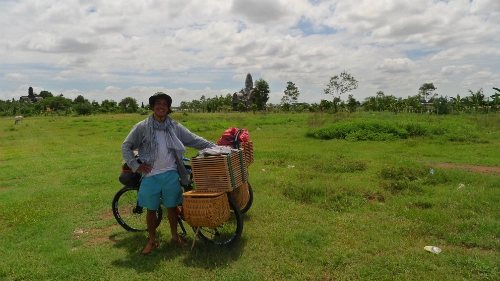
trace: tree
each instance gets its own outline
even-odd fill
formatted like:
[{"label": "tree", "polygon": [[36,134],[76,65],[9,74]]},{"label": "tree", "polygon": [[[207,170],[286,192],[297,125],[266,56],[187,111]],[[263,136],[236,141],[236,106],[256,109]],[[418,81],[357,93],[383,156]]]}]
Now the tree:
[{"label": "tree", "polygon": [[49,108],[53,111],[66,110],[70,108],[72,103],[70,99],[65,98],[62,96],[57,96],[55,97],[45,98],[41,101],[39,102],[43,103],[44,107],[45,108]]},{"label": "tree", "polygon": [[357,89],[358,85],[358,81],[353,78],[350,74],[344,71],[339,76],[335,76],[331,77],[329,83],[324,91],[324,94],[328,94],[333,96],[333,103],[335,112],[337,112],[337,107],[342,95],[355,89]]},{"label": "tree", "polygon": [[285,90],[284,91],[284,96],[282,99],[282,101],[287,102],[285,103],[293,104],[297,102],[298,101],[298,97],[300,94],[299,90],[293,82],[289,81],[288,83],[287,81],[287,86]]},{"label": "tree", "polygon": [[81,95],[79,95],[74,99],[73,103],[77,104],[78,103],[87,103],[85,102],[89,103],[90,102]]},{"label": "tree", "polygon": [[[281,98],[280,106],[284,109],[284,111],[288,111],[289,110],[290,104],[289,97],[285,95]],[[288,109],[288,110],[285,110],[285,107]]]},{"label": "tree", "polygon": [[392,95],[384,95],[381,101],[380,100],[381,107],[385,110],[389,110],[395,113],[398,111],[398,98]]},{"label": "tree", "polygon": [[200,108],[202,111],[204,113],[207,107],[207,101],[205,96],[203,94],[200,98],[199,103]]},{"label": "tree", "polygon": [[456,98],[451,97],[450,100],[452,108],[453,109],[459,111],[462,107],[462,101],[460,96],[457,92],[457,94]]},{"label": "tree", "polygon": [[237,110],[241,112],[245,111],[246,109],[246,107],[244,103],[242,102],[241,102],[237,104]]},{"label": "tree", "polygon": [[187,102],[185,101],[181,101],[180,103],[180,107],[181,111],[186,111],[189,107]]},{"label": "tree", "polygon": [[290,110],[290,103],[285,102],[284,104],[282,101],[281,107],[284,112],[289,112]]},{"label": "tree", "polygon": [[93,105],[87,102],[83,102],[85,103],[76,103],[73,107],[74,111],[79,115],[89,115],[92,113],[93,109]]},{"label": "tree", "polygon": [[122,113],[136,113],[139,107],[137,103],[136,99],[135,99],[131,97],[127,97],[120,101],[120,103],[118,105]]},{"label": "tree", "polygon": [[100,108],[100,106],[98,102],[94,100],[91,102],[91,103],[94,112],[98,112]]},{"label": "tree", "polygon": [[350,113],[352,113],[356,111],[356,109],[360,104],[353,96],[351,93],[348,97],[347,107]]},{"label": "tree", "polygon": [[451,111],[451,104],[448,99],[447,97],[440,96],[440,97],[433,100],[433,106],[436,111],[436,114],[440,115],[447,114]]},{"label": "tree", "polygon": [[191,105],[191,107],[194,113],[195,112],[201,110],[202,108],[201,102],[198,100],[192,100]]},{"label": "tree", "polygon": [[385,105],[384,103],[385,95],[383,91],[378,91],[376,94],[375,100],[376,102],[375,104],[378,110],[381,112],[385,110]]},{"label": "tree", "polygon": [[476,92],[475,93],[469,89],[469,93],[471,94],[469,101],[470,101],[470,105],[474,107],[477,114],[479,107],[484,105],[484,97],[483,90],[484,89],[480,88],[481,89]]},{"label": "tree", "polygon": [[496,92],[492,95],[489,97],[493,98],[492,104],[494,109],[496,110],[500,104],[500,89],[498,88],[493,87],[493,88]]},{"label": "tree", "polygon": [[270,92],[269,85],[266,81],[261,78],[255,82],[255,86],[253,90],[253,97],[255,100],[255,104],[257,104],[258,109],[261,110],[265,110],[265,106],[267,102],[269,99],[269,94]]},{"label": "tree", "polygon": [[252,111],[254,114],[255,114],[258,109],[258,105],[254,103],[250,106]]},{"label": "tree", "polygon": [[113,100],[106,100],[108,99],[101,101],[101,106],[100,111],[104,113],[113,113],[117,112],[119,108],[118,109],[117,103]]},{"label": "tree", "polygon": [[228,93],[223,99],[223,105],[226,106],[230,106],[228,107],[232,108],[232,94]]},{"label": "tree", "polygon": [[408,96],[407,103],[408,109],[414,112],[421,112],[422,108],[421,98],[420,95],[416,95],[414,96]]},{"label": "tree", "polygon": [[419,89],[419,93],[424,99],[427,104],[432,98],[433,98],[438,95],[433,92],[437,89],[433,84],[434,83],[425,83],[421,85]]},{"label": "tree", "polygon": [[363,102],[362,106],[365,110],[370,111],[376,111],[377,109],[377,104],[376,97],[370,96],[371,97],[366,97],[364,101]]},{"label": "tree", "polygon": [[41,91],[39,95],[39,96],[44,98],[44,99],[46,98],[53,97],[53,94],[51,92],[47,91],[43,90],[45,91]]},{"label": "tree", "polygon": [[318,111],[319,107],[319,104],[315,103],[311,104],[310,104],[308,108],[308,109],[310,112],[314,112]]},{"label": "tree", "polygon": [[333,105],[333,103],[327,100],[323,100],[323,98],[320,102],[319,106],[317,107],[322,111],[328,111]]}]

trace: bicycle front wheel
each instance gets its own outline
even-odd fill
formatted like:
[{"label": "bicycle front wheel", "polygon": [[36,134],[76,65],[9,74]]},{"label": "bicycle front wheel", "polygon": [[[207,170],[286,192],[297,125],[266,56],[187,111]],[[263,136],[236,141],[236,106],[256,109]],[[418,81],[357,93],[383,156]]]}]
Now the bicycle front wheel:
[{"label": "bicycle front wheel", "polygon": [[229,245],[232,244],[239,239],[242,233],[243,229],[243,222],[241,213],[238,207],[231,197],[229,192],[228,194],[227,192],[229,203],[231,210],[230,218],[225,222],[218,226],[214,228],[202,227],[194,227],[193,230],[198,233],[198,237],[202,240],[219,246]]},{"label": "bicycle front wheel", "polygon": [[[112,209],[114,216],[117,221],[122,227],[128,231],[136,232],[141,231],[146,231],[147,229],[146,216],[147,212],[147,208],[145,208],[138,206],[137,198],[139,187],[131,187],[125,186],[117,192],[113,199],[112,205]],[[162,218],[162,210],[161,206],[159,206],[156,213],[157,217],[156,222],[156,227],[158,227],[161,222]]]}]

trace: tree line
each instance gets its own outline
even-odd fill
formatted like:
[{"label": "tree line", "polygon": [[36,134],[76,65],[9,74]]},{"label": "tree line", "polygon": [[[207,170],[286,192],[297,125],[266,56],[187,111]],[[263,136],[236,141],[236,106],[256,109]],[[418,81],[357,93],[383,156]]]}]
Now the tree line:
[{"label": "tree line", "polygon": [[[438,95],[434,83],[425,83],[421,85],[416,94],[404,98],[387,95],[382,91],[376,92],[374,96],[367,97],[362,101],[357,101],[350,92],[358,88],[358,81],[349,73],[344,71],[339,75],[332,76],[323,93],[332,96],[331,100],[323,99],[318,103],[311,104],[299,102],[300,90],[292,81],[288,81],[279,104],[268,103],[270,90],[267,82],[261,78],[255,82],[255,86],[252,90],[252,102],[250,106],[242,102],[233,105],[233,95],[229,94],[206,98],[203,94],[199,99],[188,101],[181,101],[179,107],[173,109],[185,112],[204,112],[211,113],[215,112],[248,111],[255,112],[259,111],[270,112],[322,112],[331,113],[344,112],[371,111],[401,113],[420,113],[449,114],[455,112],[462,112],[471,113],[496,111],[500,110],[500,89],[493,87],[495,93],[489,97],[485,96],[482,88],[476,91],[468,90],[469,95],[450,97]],[[66,98],[62,95],[54,96],[50,91],[42,91],[34,96],[44,98],[36,102],[30,102],[15,100],[0,100],[0,116],[13,116],[62,115],[66,116],[77,115],[128,113],[150,114],[149,105],[138,105],[137,100],[131,97],[127,97],[118,102],[107,99],[99,103],[95,101],[91,102],[80,95],[73,100]],[[345,101],[342,97],[347,94]]]},{"label": "tree line", "polygon": [[60,115],[64,116],[75,115],[85,115],[107,113],[139,113],[144,112],[147,114],[148,109],[144,107],[144,103],[139,107],[135,98],[127,97],[118,102],[107,99],[99,103],[95,101],[90,101],[79,94],[74,100],[72,100],[61,95],[54,96],[50,91],[42,91],[34,96],[44,98],[36,102],[29,102],[12,99],[13,100],[0,100],[0,116],[15,116],[19,115],[26,116],[49,115]]}]

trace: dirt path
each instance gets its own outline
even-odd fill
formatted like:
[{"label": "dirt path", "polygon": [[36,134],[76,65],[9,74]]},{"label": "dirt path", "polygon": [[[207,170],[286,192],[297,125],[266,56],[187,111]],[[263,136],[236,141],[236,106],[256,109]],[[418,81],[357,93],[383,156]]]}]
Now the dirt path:
[{"label": "dirt path", "polygon": [[452,168],[465,170],[469,171],[474,172],[489,174],[500,174],[500,167],[498,166],[483,166],[469,165],[465,165],[449,163],[434,163],[431,165],[434,165],[445,168]]}]

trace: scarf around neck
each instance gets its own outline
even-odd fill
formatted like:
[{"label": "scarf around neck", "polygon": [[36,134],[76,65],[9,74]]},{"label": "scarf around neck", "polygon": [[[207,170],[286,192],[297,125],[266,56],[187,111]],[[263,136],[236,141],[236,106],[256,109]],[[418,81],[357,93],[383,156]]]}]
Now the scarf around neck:
[{"label": "scarf around neck", "polygon": [[151,152],[157,152],[157,148],[158,142],[156,138],[155,130],[159,130],[166,131],[166,137],[167,135],[166,144],[168,149],[174,150],[177,157],[177,159],[181,159],[186,151],[186,150],[183,144],[178,138],[175,134],[173,127],[173,123],[171,118],[167,116],[164,122],[160,122],[155,120],[152,114],[148,119],[148,128],[150,140],[155,140],[151,142]]}]

